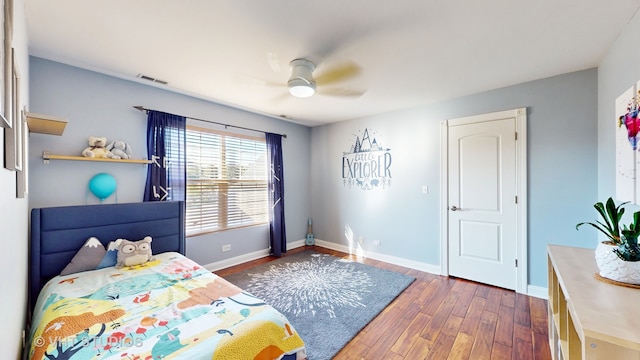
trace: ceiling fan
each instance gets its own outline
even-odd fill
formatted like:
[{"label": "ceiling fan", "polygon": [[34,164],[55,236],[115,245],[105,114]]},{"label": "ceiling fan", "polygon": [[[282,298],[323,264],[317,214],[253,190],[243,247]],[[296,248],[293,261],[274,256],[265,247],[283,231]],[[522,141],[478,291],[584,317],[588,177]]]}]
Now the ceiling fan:
[{"label": "ceiling fan", "polygon": [[289,64],[291,68],[291,75],[287,83],[287,86],[291,95],[302,98],[309,97],[316,93],[327,95],[356,97],[363,95],[366,91],[352,90],[341,88],[335,88],[330,86],[346,80],[355,77],[361,73],[361,67],[350,61],[343,62],[330,67],[314,77],[313,74],[316,68],[316,64],[311,60],[303,58],[293,59]]}]

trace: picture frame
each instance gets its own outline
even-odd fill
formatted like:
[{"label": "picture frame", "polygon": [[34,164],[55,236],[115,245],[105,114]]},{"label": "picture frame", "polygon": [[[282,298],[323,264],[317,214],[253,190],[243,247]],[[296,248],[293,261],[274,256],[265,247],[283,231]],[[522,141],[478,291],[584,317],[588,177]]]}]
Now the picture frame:
[{"label": "picture frame", "polygon": [[2,18],[2,26],[0,26],[0,30],[2,33],[2,42],[3,50],[0,59],[0,126],[6,128],[12,128],[12,123],[11,110],[8,108],[11,101],[10,94],[11,84],[9,80],[12,72],[11,63],[13,24],[13,0],[0,0],[3,7],[1,14]]},{"label": "picture frame", "polygon": [[0,127],[10,127],[10,124],[4,115],[4,78],[5,70],[4,72],[5,54],[4,48],[5,38],[5,8],[6,0],[0,0],[0,5],[2,6],[2,10],[0,13],[0,40],[3,47],[3,51],[0,55]]},{"label": "picture frame", "polygon": [[22,169],[16,172],[16,198],[24,198],[28,191],[28,149],[29,129],[27,120],[26,115],[26,109],[24,108],[22,109],[20,118],[21,126],[22,140],[21,144],[22,164]]},{"label": "picture frame", "polygon": [[19,121],[20,117],[20,78],[15,57],[15,51],[12,49],[10,58],[12,71],[8,82],[11,84],[8,96],[11,100],[5,109],[8,114],[11,119],[12,124],[12,128],[6,128],[4,134],[5,150],[4,167],[9,170],[16,171],[22,170],[23,164],[23,154],[22,150],[23,146],[22,125],[22,121]]}]

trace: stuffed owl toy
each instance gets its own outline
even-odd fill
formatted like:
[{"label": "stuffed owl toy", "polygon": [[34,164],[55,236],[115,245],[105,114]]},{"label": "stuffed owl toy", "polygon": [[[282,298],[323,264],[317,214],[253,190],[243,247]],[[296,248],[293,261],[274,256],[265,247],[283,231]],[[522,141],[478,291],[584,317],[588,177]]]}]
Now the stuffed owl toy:
[{"label": "stuffed owl toy", "polygon": [[122,240],[118,248],[116,268],[121,268],[125,266],[132,266],[141,264],[153,260],[151,245],[152,240],[151,236],[147,236],[140,241],[131,241],[124,239],[120,239]]}]

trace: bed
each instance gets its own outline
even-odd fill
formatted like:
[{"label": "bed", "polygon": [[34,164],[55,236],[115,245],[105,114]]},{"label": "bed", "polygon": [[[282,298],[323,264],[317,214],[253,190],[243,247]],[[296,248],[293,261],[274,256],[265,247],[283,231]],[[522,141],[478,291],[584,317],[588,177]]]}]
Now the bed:
[{"label": "bed", "polygon": [[[29,294],[31,324],[26,352],[29,359],[123,359],[135,360],[168,359],[277,359],[295,360],[306,359],[304,343],[286,317],[264,302],[205,269],[185,256],[184,204],[180,202],[145,202],[141,203],[71,206],[33,209],[31,215]],[[141,249],[148,236],[154,256],[139,264],[120,267],[111,266],[105,254],[99,267],[63,275],[59,274],[86,257],[82,250],[112,253],[116,239],[129,239]]]}]

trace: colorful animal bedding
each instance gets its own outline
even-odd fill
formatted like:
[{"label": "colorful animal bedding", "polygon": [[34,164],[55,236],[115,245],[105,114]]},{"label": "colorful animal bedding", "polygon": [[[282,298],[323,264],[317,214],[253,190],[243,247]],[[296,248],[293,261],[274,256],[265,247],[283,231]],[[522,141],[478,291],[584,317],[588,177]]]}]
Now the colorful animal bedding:
[{"label": "colorful animal bedding", "polygon": [[47,283],[41,292],[34,311],[28,355],[30,359],[121,359],[137,360],[160,359],[306,359],[304,345],[295,329],[283,315],[259,299],[233,285],[180,254],[171,252],[156,255],[155,260],[141,265],[117,269],[113,267],[56,277]]}]

